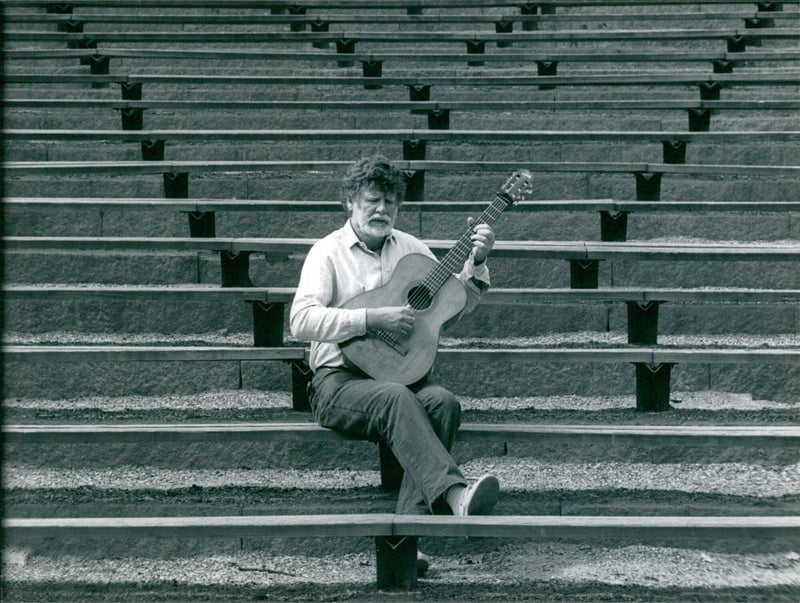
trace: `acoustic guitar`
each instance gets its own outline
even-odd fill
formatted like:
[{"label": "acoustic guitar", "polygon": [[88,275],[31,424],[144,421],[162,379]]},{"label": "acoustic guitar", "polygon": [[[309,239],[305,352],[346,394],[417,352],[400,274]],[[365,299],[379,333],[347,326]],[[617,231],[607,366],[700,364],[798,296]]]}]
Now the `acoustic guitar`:
[{"label": "acoustic guitar", "polygon": [[[472,248],[471,235],[473,231],[470,226],[440,262],[422,254],[408,254],[399,261],[387,283],[381,287],[359,294],[343,304],[342,308],[350,309],[408,305],[416,311],[414,328],[407,336],[380,330],[371,330],[364,335],[339,343],[341,350],[347,361],[374,379],[390,381],[406,385],[413,384],[427,375],[432,367],[438,350],[439,334],[443,325],[463,309],[467,298],[463,284],[454,276],[454,271],[459,273]],[[503,185],[492,202],[477,219],[475,224],[493,224],[505,208],[522,199],[533,176],[528,170],[517,170]]]}]

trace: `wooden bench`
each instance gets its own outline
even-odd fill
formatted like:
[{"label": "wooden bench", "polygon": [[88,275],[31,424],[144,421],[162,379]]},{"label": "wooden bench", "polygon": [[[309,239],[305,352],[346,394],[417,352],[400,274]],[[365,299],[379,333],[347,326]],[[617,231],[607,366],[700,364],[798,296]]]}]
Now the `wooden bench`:
[{"label": "wooden bench", "polygon": [[[626,173],[634,175],[637,201],[657,201],[661,195],[661,179],[664,174],[689,174],[709,176],[744,176],[770,178],[796,178],[800,170],[797,166],[751,165],[708,165],[692,164],[601,162],[535,162],[487,161],[453,161],[401,160],[393,163],[406,174],[406,200],[419,202],[424,198],[425,172],[469,172],[474,173],[503,172],[509,173],[523,166],[535,173]],[[164,182],[165,197],[188,198],[189,173],[283,172],[306,171],[341,173],[351,161],[327,161],[314,160],[296,161],[257,160],[249,161],[165,161],[157,159],[140,161],[9,161],[3,164],[7,176],[95,174],[105,176],[161,174]]]},{"label": "wooden bench", "polygon": [[371,89],[389,86],[408,87],[410,101],[430,101],[432,86],[454,87],[471,86],[522,87],[536,86],[548,89],[552,87],[615,87],[619,86],[698,87],[701,101],[719,101],[723,88],[736,86],[800,87],[800,75],[782,70],[754,74],[701,72],[696,74],[682,73],[656,73],[555,76],[452,76],[426,75],[394,77],[222,75],[195,74],[191,75],[145,74],[109,74],[107,61],[99,61],[92,65],[95,74],[7,73],[3,77],[7,87],[18,84],[71,84],[84,86],[101,87],[114,83],[121,86],[122,101],[141,101],[144,84],[184,86],[188,84],[268,86],[314,87],[329,86],[360,86]]},{"label": "wooden bench", "polygon": [[[493,257],[558,259],[570,261],[570,288],[597,289],[598,261],[620,259],[647,261],[773,261],[790,262],[800,260],[800,245],[782,244],[662,244],[640,243],[533,241],[498,241],[493,248]],[[35,237],[13,236],[3,238],[6,251],[48,250],[105,251],[122,251],[139,250],[185,252],[209,251],[221,253],[222,286],[249,286],[249,255],[257,251],[275,259],[304,256],[316,240],[309,239],[273,238],[269,239],[136,237]],[[426,240],[426,244],[436,253],[441,254],[453,247],[454,241]]]},{"label": "wooden bench", "polygon": [[[644,411],[662,411],[669,409],[670,375],[674,364],[742,364],[797,365],[800,361],[800,350],[791,348],[723,348],[715,349],[665,348],[640,346],[615,348],[477,348],[471,349],[441,348],[437,356],[444,361],[523,363],[631,363],[635,365],[637,409]],[[111,362],[220,361],[286,361],[292,364],[293,406],[294,410],[309,410],[305,387],[311,375],[306,362],[308,350],[298,347],[271,348],[204,346],[185,347],[163,346],[71,345],[67,346],[12,345],[2,348],[3,361]]]},{"label": "wooden bench", "polygon": [[[696,304],[717,303],[755,304],[766,303],[800,303],[800,289],[746,289],[740,288],[708,289],[651,289],[633,288],[565,289],[498,288],[489,290],[482,298],[482,303],[494,305],[511,305],[541,303],[625,303],[628,310],[628,343],[640,345],[656,345],[658,337],[658,313],[662,303],[692,303]],[[200,302],[233,301],[251,303],[253,307],[253,336],[255,347],[273,347],[283,345],[285,305],[292,302],[296,288],[266,287],[221,287],[197,285],[167,286],[96,285],[88,286],[54,285],[12,285],[4,286],[5,301],[19,302],[68,300],[73,301],[112,301],[134,302],[165,301]]]},{"label": "wooden bench", "polygon": [[297,26],[298,31],[310,26],[312,32],[326,31],[325,26],[344,24],[492,24],[505,26],[507,33],[514,29],[508,29],[508,24],[566,23],[644,21],[649,22],[699,20],[705,21],[712,20],[749,21],[762,20],[792,20],[800,18],[800,11],[740,10],[706,12],[694,12],[689,15],[685,12],[641,13],[614,12],[558,14],[553,13],[517,14],[506,12],[495,14],[393,14],[257,14],[145,14],[136,12],[126,13],[40,13],[36,12],[24,13],[5,12],[5,24],[55,23],[75,33],[78,25],[90,23],[216,25],[288,24]]},{"label": "wooden bench", "polygon": [[[459,428],[456,439],[463,442],[531,443],[587,444],[653,446],[683,445],[708,447],[747,446],[796,449],[800,443],[800,426],[750,426],[680,425],[674,426],[622,425],[500,424],[466,423]],[[14,445],[47,444],[176,443],[184,444],[194,442],[208,443],[261,442],[275,441],[286,442],[328,442],[349,441],[351,437],[307,421],[303,422],[259,422],[148,424],[7,424],[2,427],[4,442]]]},{"label": "wooden bench", "polygon": [[[522,51],[493,54],[425,52],[374,52],[348,54],[348,60],[362,63],[364,77],[381,77],[384,62],[404,66],[419,63],[466,63],[472,66],[479,66],[489,63],[516,63],[541,65],[540,75],[556,76],[559,63],[574,63],[580,65],[587,63],[710,63],[715,73],[732,73],[736,66],[746,63],[750,66],[761,63],[797,61],[800,57],[800,52],[789,50],[725,52],[692,51],[590,53],[592,52],[546,52]],[[93,49],[7,49],[4,54],[7,60],[27,61],[36,60],[80,60],[88,64],[103,62],[103,70],[111,68],[110,60],[118,58],[140,60],[150,59],[171,60],[181,59],[210,61],[251,60],[260,62],[279,61],[299,61],[323,63],[341,62],[341,55],[322,52],[212,50],[110,48],[99,50],[95,39]],[[477,62],[476,54],[482,54]]]},{"label": "wooden bench", "polygon": [[5,109],[113,109],[119,111],[123,129],[137,129],[139,124],[143,124],[143,111],[153,109],[164,109],[193,114],[197,111],[222,110],[233,112],[255,110],[299,111],[309,110],[329,112],[335,110],[364,111],[409,111],[413,113],[427,113],[429,129],[449,128],[451,112],[456,111],[486,112],[503,111],[522,111],[526,112],[545,111],[665,111],[682,110],[687,112],[690,133],[710,131],[712,113],[722,111],[794,111],[800,109],[800,100],[754,100],[716,101],[666,100],[647,99],[637,100],[560,101],[430,101],[323,101],[215,100],[165,100],[119,101],[104,99],[67,99],[60,97],[55,99],[41,98],[4,98]]},{"label": "wooden bench", "polygon": [[[744,446],[796,450],[800,441],[800,428],[792,426],[739,426],[685,425],[675,426],[520,424],[497,424],[467,423],[460,426],[456,437],[457,441],[504,444],[541,443],[617,446],[655,447],[676,445],[685,446],[720,447]],[[307,421],[303,422],[257,422],[158,424],[31,424],[27,425],[7,424],[2,427],[3,440],[8,444],[15,445],[109,444],[130,443],[160,444],[268,442],[345,442],[357,439]],[[380,442],[381,488],[396,492],[402,479],[402,469],[384,443]]]},{"label": "wooden bench", "polygon": [[[349,129],[327,130],[318,129],[264,130],[255,129],[173,130],[142,130],[140,111],[132,122],[130,114],[123,118],[123,130],[53,129],[5,129],[3,133],[5,140],[19,142],[100,142],[140,143],[143,160],[164,160],[166,142],[197,142],[228,141],[238,143],[276,141],[297,142],[320,141],[401,141],[404,159],[425,160],[428,142],[457,143],[516,143],[623,142],[638,144],[657,143],[662,144],[662,161],[666,164],[686,164],[687,142],[724,145],[729,144],[788,143],[800,141],[800,132],[784,131],[681,132],[677,131],[603,131],[481,130],[419,129]],[[159,152],[154,156],[155,147]]]},{"label": "wooden bench", "polygon": [[441,537],[484,538],[489,537],[543,539],[563,538],[585,540],[608,538],[633,540],[643,542],[679,542],[702,540],[788,539],[792,542],[800,542],[800,518],[783,516],[743,517],[703,517],[681,516],[644,517],[584,516],[475,516],[471,517],[425,516],[410,516],[386,514],[363,514],[359,515],[311,515],[191,517],[24,518],[4,518],[1,525],[7,538],[44,537],[85,537],[104,538],[157,537],[175,539],[202,537],[247,538],[262,537],[375,537],[376,543],[377,587],[382,588],[397,587],[411,589],[416,587],[416,562],[418,537]]},{"label": "wooden bench", "polygon": [[[294,0],[114,0],[114,7],[133,8],[221,8],[286,10],[299,8],[374,9],[376,4],[370,0],[304,0],[299,4]],[[556,8],[562,7],[619,6],[672,6],[728,4],[728,5],[753,4],[754,0],[553,0],[544,0],[535,6]],[[515,7],[527,6],[520,0],[382,0],[381,9],[468,8]],[[92,7],[109,8],[108,0],[69,0],[65,2],[55,2],[51,0],[2,0],[1,5],[8,7],[54,7],[53,12],[66,12],[75,7]],[[776,4],[798,4],[798,0],[785,0],[779,3],[768,2],[756,3],[766,11],[777,10]]]},{"label": "wooden bench", "polygon": [[[124,210],[176,211],[185,213],[189,216],[190,237],[216,238],[215,212],[270,211],[287,212],[341,212],[340,201],[274,200],[134,198],[22,198],[6,197],[4,201],[5,211],[12,213],[24,213],[33,209],[56,209],[105,211]],[[576,212],[591,211],[600,213],[600,240],[620,242],[627,240],[627,214],[638,212],[658,213],[691,212],[713,213],[718,212],[735,212],[739,213],[800,212],[800,201],[618,201],[607,199],[585,200],[550,200],[520,201],[514,204],[514,211],[529,212]],[[480,212],[486,207],[484,202],[443,200],[430,202],[403,201],[404,212]]]},{"label": "wooden bench", "polygon": [[401,32],[381,31],[311,33],[303,32],[277,32],[273,31],[247,32],[230,31],[224,32],[98,31],[90,34],[80,33],[37,31],[20,31],[3,33],[7,42],[69,41],[76,45],[83,40],[96,43],[151,43],[155,42],[184,43],[213,43],[250,44],[270,42],[293,43],[305,43],[340,42],[338,55],[353,54],[357,42],[393,43],[494,42],[530,43],[547,42],[580,42],[694,40],[719,40],[730,42],[730,52],[744,51],[748,41],[752,44],[759,40],[792,40],[800,36],[800,29],[788,27],[755,29],[745,28],[626,29],[604,30],[556,30],[503,33],[477,32],[473,30],[430,32]]}]

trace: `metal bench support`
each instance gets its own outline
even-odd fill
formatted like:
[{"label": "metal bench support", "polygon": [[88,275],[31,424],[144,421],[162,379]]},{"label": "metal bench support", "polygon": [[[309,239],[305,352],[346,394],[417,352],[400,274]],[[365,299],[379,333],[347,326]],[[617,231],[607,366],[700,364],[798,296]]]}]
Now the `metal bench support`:
[{"label": "metal bench support", "polygon": [[[289,6],[288,11],[289,15],[294,15],[296,16],[305,15],[307,10],[306,7],[300,6]],[[290,23],[290,30],[293,32],[297,32],[304,31],[307,25],[303,22],[298,23]]]},{"label": "metal bench support", "polygon": [[271,302],[254,301],[252,304],[253,313],[254,347],[281,347],[283,344],[284,320],[284,308],[285,304],[280,302]]},{"label": "metal bench support", "polygon": [[[330,29],[330,23],[320,20],[311,23],[311,33],[328,33]],[[320,49],[324,49],[328,48],[329,44],[327,41],[321,40],[323,41],[316,41],[312,42],[312,47]]]},{"label": "metal bench support", "polygon": [[74,9],[73,5],[66,3],[53,3],[47,5],[46,10],[47,14],[72,14]]},{"label": "metal bench support", "polygon": [[668,363],[662,364],[635,363],[636,371],[636,393],[637,411],[664,411],[669,409],[671,367],[674,365]]},{"label": "metal bench support", "polygon": [[[75,48],[83,50],[92,49],[97,49],[98,45],[97,40],[90,38],[83,38],[76,41],[68,41],[68,48]],[[86,57],[81,57],[79,61],[81,65],[90,65],[90,57]]]},{"label": "metal bench support", "polygon": [[686,148],[687,146],[685,141],[668,141],[662,141],[663,149],[663,163],[668,164],[685,164],[686,160]]},{"label": "metal bench support", "polygon": [[130,83],[123,82],[121,85],[121,94],[122,100],[127,100],[138,101],[142,100],[142,83]]},{"label": "metal bench support", "polygon": [[120,110],[122,130],[143,130],[143,118],[144,108],[124,108]]},{"label": "metal bench support", "polygon": [[426,140],[403,140],[403,158],[405,161],[418,160],[424,160],[426,155]]},{"label": "metal bench support", "polygon": [[417,585],[416,563],[418,548],[418,538],[406,536],[382,536],[376,538],[377,587],[381,589],[402,588],[409,590],[415,589]]},{"label": "metal bench support", "polygon": [[182,199],[188,198],[188,178],[189,174],[187,172],[177,173],[170,173],[172,172],[163,174],[164,190],[164,194],[165,198]]},{"label": "metal bench support", "polygon": [[[530,3],[528,4],[523,4],[521,7],[521,15],[537,15],[539,11],[539,8],[537,4]],[[538,29],[538,21],[522,21],[522,29],[525,31],[532,31]]]},{"label": "metal bench support", "polygon": [[430,100],[430,93],[431,85],[409,85],[409,100],[412,102],[422,102]]},{"label": "metal bench support", "polygon": [[450,109],[432,109],[427,112],[428,118],[428,129],[440,129],[445,130],[449,129],[450,123]]},{"label": "metal bench support", "polygon": [[[557,75],[557,70],[558,62],[554,61],[537,61],[537,72],[539,77],[548,77]],[[551,90],[557,87],[554,85],[540,85],[538,90]]]},{"label": "metal bench support", "polygon": [[224,250],[220,252],[221,278],[221,287],[249,287],[253,286],[249,276],[249,261],[251,251],[232,252]]},{"label": "metal bench support", "polygon": [[63,32],[73,34],[80,33],[84,33],[84,22],[72,19],[66,21],[59,21],[57,24],[57,30]]},{"label": "metal bench support", "polygon": [[599,260],[570,260],[570,287],[573,289],[594,289],[598,288],[599,272]]},{"label": "metal bench support", "polygon": [[215,212],[205,212],[200,211],[196,212],[187,212],[190,229],[190,236],[198,238],[215,238],[216,234],[215,229]]},{"label": "metal bench support", "polygon": [[[479,40],[467,40],[466,43],[467,49],[467,53],[471,55],[476,54],[485,54],[485,41]],[[482,61],[468,61],[468,66],[483,66],[485,63]]]},{"label": "metal bench support", "polygon": [[407,201],[424,201],[425,170],[413,170],[411,171],[405,171],[406,181],[406,193],[405,197]]},{"label": "metal bench support", "polygon": [[[108,56],[96,55],[89,58],[90,71],[92,75],[108,75],[110,71],[110,57]],[[108,83],[104,82],[93,82],[91,86],[93,88],[104,88],[108,87]]]},{"label": "metal bench support", "polygon": [[747,40],[746,36],[730,36],[726,38],[727,46],[727,51],[732,53],[739,52],[746,52],[746,44]]},{"label": "metal bench support", "polygon": [[308,387],[313,375],[309,365],[304,361],[294,361],[291,363],[292,379],[292,394],[293,410],[301,412],[311,412],[308,395]]},{"label": "metal bench support", "polygon": [[[513,21],[499,21],[495,23],[495,29],[496,33],[500,34],[509,33],[507,34],[513,33]],[[495,45],[499,48],[507,48],[512,46],[514,44],[510,41],[497,41]]]},{"label": "metal bench support", "polygon": [[[382,67],[383,61],[379,60],[375,60],[373,61],[362,61],[363,77],[369,77],[380,78],[382,75]],[[382,85],[376,84],[365,84],[363,88],[370,90],[380,89]]]},{"label": "metal bench support", "polygon": [[720,100],[721,87],[720,83],[713,81],[703,82],[699,84],[701,100]]},{"label": "metal bench support", "polygon": [[[337,54],[355,54],[355,48],[356,40],[354,39],[340,38],[342,39],[336,40],[336,44]],[[353,61],[340,60],[337,63],[340,68],[350,67],[354,65]]]},{"label": "metal bench support", "polygon": [[627,231],[627,224],[628,212],[617,212],[613,213],[608,211],[600,211],[601,231],[601,241],[618,242],[622,242],[626,241]]},{"label": "metal bench support", "polygon": [[656,201],[660,200],[660,189],[662,173],[658,172],[635,172],[636,182],[636,200],[641,201]]},{"label": "metal bench support", "polygon": [[711,110],[707,109],[688,109],[689,127],[689,132],[706,132],[710,131],[711,114]]},{"label": "metal bench support", "polygon": [[713,71],[715,73],[719,73],[723,74],[728,73],[733,73],[734,68],[735,64],[734,61],[728,60],[716,59],[712,61]]},{"label": "metal bench support", "polygon": [[[165,156],[165,140],[145,140],[141,142],[141,149],[142,159],[145,161],[163,161]],[[188,173],[187,175],[187,192],[188,190]]]},{"label": "metal bench support", "polygon": [[627,304],[628,332],[628,343],[640,345],[653,345],[657,344],[658,319],[658,311],[660,303],[653,301],[645,303],[630,301]]}]

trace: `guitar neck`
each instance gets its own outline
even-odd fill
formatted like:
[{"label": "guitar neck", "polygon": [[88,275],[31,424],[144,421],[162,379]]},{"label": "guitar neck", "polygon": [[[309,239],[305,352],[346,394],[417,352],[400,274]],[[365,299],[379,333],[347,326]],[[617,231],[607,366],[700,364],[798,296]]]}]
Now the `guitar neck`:
[{"label": "guitar neck", "polygon": [[[448,252],[436,267],[424,279],[423,283],[434,295],[454,271],[459,273],[473,246],[471,238],[474,230],[470,227],[462,235],[455,245]],[[485,223],[491,226],[506,208],[511,204],[512,200],[507,198],[505,194],[499,192],[494,200],[482,213],[476,220],[475,224]]]}]

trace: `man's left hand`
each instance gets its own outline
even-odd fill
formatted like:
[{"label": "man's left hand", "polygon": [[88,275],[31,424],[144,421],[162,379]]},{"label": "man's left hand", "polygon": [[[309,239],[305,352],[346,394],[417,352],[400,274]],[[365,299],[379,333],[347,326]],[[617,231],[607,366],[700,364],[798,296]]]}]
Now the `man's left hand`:
[{"label": "man's left hand", "polygon": [[483,223],[479,224],[475,224],[475,219],[469,216],[468,224],[473,231],[471,237],[473,245],[473,260],[475,264],[480,264],[484,262],[492,249],[495,241],[495,235],[493,229],[487,224]]}]

